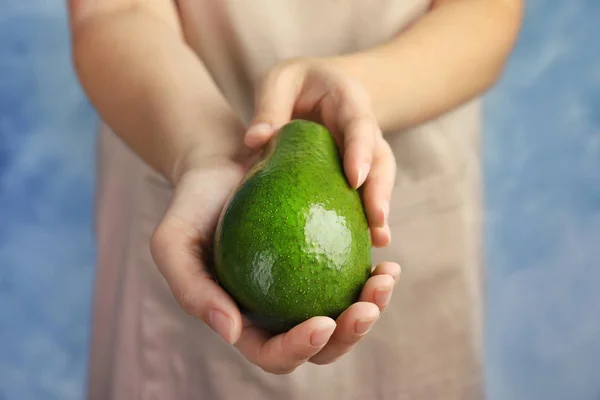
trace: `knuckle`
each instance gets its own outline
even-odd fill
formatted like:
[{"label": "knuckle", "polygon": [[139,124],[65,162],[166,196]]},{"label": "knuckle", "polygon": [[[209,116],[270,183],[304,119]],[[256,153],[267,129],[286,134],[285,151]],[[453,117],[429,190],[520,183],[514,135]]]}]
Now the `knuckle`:
[{"label": "knuckle", "polygon": [[187,313],[193,316],[198,316],[201,308],[198,302],[198,298],[194,291],[193,291],[188,288],[177,288],[172,290],[174,296],[179,306]]},{"label": "knuckle", "polygon": [[305,345],[299,345],[294,343],[298,343],[299,339],[294,340],[293,335],[290,333],[285,337],[283,346],[288,349],[286,352],[293,361],[297,363],[303,363],[311,357],[319,350],[307,344]]},{"label": "knuckle", "polygon": [[305,349],[297,349],[289,352],[288,358],[288,362],[298,363],[298,364],[302,363],[310,358],[314,353],[314,351],[310,351]]},{"label": "knuckle", "polygon": [[156,256],[156,253],[161,250],[165,247],[168,236],[166,235],[165,230],[163,225],[159,225],[159,226],[153,233],[150,240],[150,249],[153,256]]},{"label": "knuckle", "polygon": [[275,375],[286,375],[291,373],[295,371],[297,367],[277,366],[261,366],[261,369],[266,372]]},{"label": "knuckle", "polygon": [[395,173],[397,166],[396,160],[393,152],[389,144],[385,138],[381,137],[377,139],[376,152],[376,157],[378,161],[385,162],[390,172]]},{"label": "knuckle", "polygon": [[375,127],[375,142],[381,140],[385,141],[388,146],[390,146],[389,145],[383,136],[383,133],[381,129],[377,120],[376,119],[374,115],[373,118],[373,119]]},{"label": "knuckle", "polygon": [[261,81],[261,85],[264,87],[270,87],[280,85],[282,82],[286,82],[294,77],[297,71],[298,64],[298,60],[292,59],[281,62],[266,72]]},{"label": "knuckle", "polygon": [[380,154],[384,157],[394,156],[390,146],[388,142],[383,136],[383,135],[379,129],[378,134],[376,140],[376,148]]},{"label": "knuckle", "polygon": [[305,349],[300,349],[296,351],[293,355],[294,359],[299,361],[302,362],[309,359],[310,357],[314,355],[316,349],[312,348],[307,348]]},{"label": "knuckle", "polygon": [[351,154],[355,156],[358,154],[364,154],[364,146],[362,142],[361,138],[353,136],[346,136],[345,138],[343,148],[344,146],[344,152],[353,153]]},{"label": "knuckle", "polygon": [[336,101],[341,102],[342,100],[353,99],[353,89],[352,84],[345,80],[339,80],[331,89],[331,95]]},{"label": "knuckle", "polygon": [[364,109],[370,109],[372,102],[371,97],[369,93],[361,82],[354,78],[350,77],[346,77],[346,79],[342,80],[338,86],[339,90],[338,94],[346,98],[350,99],[357,104],[361,105]]}]

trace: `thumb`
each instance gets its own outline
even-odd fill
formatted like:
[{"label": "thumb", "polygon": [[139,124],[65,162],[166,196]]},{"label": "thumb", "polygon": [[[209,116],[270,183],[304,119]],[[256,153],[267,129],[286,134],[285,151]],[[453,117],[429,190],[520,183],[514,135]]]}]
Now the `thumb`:
[{"label": "thumb", "polygon": [[168,215],[162,222],[152,237],[151,252],[156,265],[166,281],[178,304],[185,312],[203,321],[229,344],[236,343],[241,333],[242,322],[240,313],[234,301],[214,280],[208,271],[206,266],[200,261],[201,255],[194,243],[198,241],[198,236],[189,233],[193,231],[186,221]]},{"label": "thumb", "polygon": [[170,207],[152,237],[150,248],[153,259],[158,269],[165,279],[176,300],[184,311],[204,321],[229,344],[235,343],[241,334],[242,324],[241,315],[235,302],[213,278],[209,270],[212,265],[207,265],[213,227],[228,193],[240,178],[240,173],[233,168],[227,168],[222,165],[191,172],[182,178],[175,189]]},{"label": "thumb", "polygon": [[293,114],[296,101],[302,86],[302,78],[297,69],[290,66],[276,68],[269,72],[256,89],[254,117],[249,126],[245,136],[245,144],[251,148],[260,148],[268,142],[277,130],[291,120]]}]

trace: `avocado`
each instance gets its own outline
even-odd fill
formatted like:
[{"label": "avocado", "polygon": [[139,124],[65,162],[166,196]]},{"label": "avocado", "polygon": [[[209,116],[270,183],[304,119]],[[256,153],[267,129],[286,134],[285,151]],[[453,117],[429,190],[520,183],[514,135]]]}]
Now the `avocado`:
[{"label": "avocado", "polygon": [[229,198],[217,224],[214,248],[214,272],[217,281],[235,300],[244,314],[257,325],[273,333],[281,333],[314,316],[327,316],[334,318],[356,301],[371,271],[371,244],[368,225],[359,193],[349,185],[346,179],[337,145],[330,132],[321,124],[304,120],[293,120],[278,130],[267,146],[260,160],[247,174]]}]

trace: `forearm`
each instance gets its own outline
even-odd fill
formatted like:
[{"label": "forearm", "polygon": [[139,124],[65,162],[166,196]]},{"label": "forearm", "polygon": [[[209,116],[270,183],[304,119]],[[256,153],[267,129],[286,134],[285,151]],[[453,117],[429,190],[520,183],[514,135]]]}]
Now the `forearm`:
[{"label": "forearm", "polygon": [[87,19],[83,23],[73,24],[73,58],[80,81],[90,100],[104,121],[148,164],[172,182],[178,179],[178,165],[192,149],[201,149],[207,155],[224,154],[233,155],[242,144],[242,127],[202,64],[187,45],[177,30],[143,10],[129,9]]},{"label": "forearm", "polygon": [[392,132],[408,128],[428,120],[452,109],[482,93],[495,83],[500,75],[517,36],[521,20],[521,3],[517,0],[449,0],[435,7],[413,26],[388,43],[364,52],[343,56],[333,61],[361,81],[371,95],[374,110],[383,132]]}]

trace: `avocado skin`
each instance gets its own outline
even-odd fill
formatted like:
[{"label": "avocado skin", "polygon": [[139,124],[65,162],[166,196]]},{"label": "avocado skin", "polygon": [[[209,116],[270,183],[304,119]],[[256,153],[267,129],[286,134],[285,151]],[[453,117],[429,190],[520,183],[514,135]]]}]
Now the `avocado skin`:
[{"label": "avocado skin", "polygon": [[371,272],[371,245],[367,220],[358,191],[352,188],[346,180],[337,146],[330,132],[323,125],[303,120],[294,120],[281,128],[270,142],[262,158],[248,173],[230,197],[217,225],[214,250],[214,273],[219,284],[235,299],[243,313],[257,325],[273,333],[281,333],[314,316],[326,316],[336,318],[357,299]]}]

